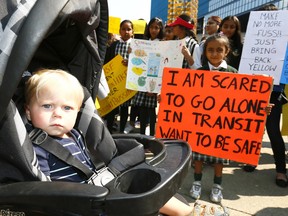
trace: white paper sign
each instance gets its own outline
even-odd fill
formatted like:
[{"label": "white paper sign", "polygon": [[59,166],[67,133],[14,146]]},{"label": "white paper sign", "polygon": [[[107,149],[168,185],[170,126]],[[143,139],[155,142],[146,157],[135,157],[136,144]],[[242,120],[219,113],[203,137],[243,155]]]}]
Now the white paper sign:
[{"label": "white paper sign", "polygon": [[158,41],[154,41],[133,39],[130,45],[132,51],[129,55],[128,67],[126,83],[126,88],[128,89],[145,92],[160,93],[162,82],[162,76],[164,67],[182,68],[183,56],[181,52],[183,44],[185,46],[185,40]]},{"label": "white paper sign", "polygon": [[279,85],[286,51],[288,36],[288,29],[287,25],[288,15],[288,10],[282,11],[254,11],[250,13],[249,21],[248,23],[241,60],[239,68],[239,73],[254,74],[265,74],[274,77],[274,84]]}]

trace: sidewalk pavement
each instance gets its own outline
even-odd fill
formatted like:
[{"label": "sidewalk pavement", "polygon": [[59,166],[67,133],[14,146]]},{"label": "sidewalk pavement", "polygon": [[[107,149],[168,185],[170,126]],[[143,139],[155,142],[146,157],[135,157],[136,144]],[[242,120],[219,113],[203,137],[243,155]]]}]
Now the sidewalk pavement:
[{"label": "sidewalk pavement", "polygon": [[[275,183],[275,178],[276,174],[272,150],[269,139],[266,133],[264,134],[259,164],[254,172],[249,173],[242,170],[243,165],[236,162],[232,162],[228,165],[224,165],[222,185],[224,198],[222,203],[228,210],[231,216],[288,216],[288,188],[280,188]],[[205,165],[203,170],[202,185],[202,194],[199,201],[200,203],[213,205],[209,198],[210,192],[213,182],[214,171],[212,165]],[[188,195],[193,182],[193,168],[190,169],[179,192],[192,206],[195,201]],[[286,148],[288,151],[288,136],[283,137],[286,144]],[[133,133],[139,133],[139,129],[137,128]]]},{"label": "sidewalk pavement", "polygon": [[[232,162],[228,165],[224,165],[222,182],[224,199],[223,199],[222,204],[229,210],[230,216],[288,216],[288,188],[280,188],[275,183],[275,176],[276,174],[274,162],[271,146],[266,133],[263,140],[259,164],[254,172],[249,173],[242,170],[243,164]],[[199,202],[204,204],[211,203],[209,199],[210,192],[213,182],[214,171],[212,165],[205,165],[203,170],[202,185],[202,194]],[[184,196],[191,205],[194,205],[194,200],[190,198],[189,193],[193,180],[193,168],[190,168],[190,171],[186,177],[179,193]],[[286,149],[288,149],[288,138],[284,137],[286,145]]]}]

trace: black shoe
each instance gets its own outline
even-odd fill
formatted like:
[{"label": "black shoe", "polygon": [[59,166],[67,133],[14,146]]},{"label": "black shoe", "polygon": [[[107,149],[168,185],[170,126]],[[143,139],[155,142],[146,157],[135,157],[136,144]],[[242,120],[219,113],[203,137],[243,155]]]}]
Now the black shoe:
[{"label": "black shoe", "polygon": [[284,188],[288,186],[288,182],[282,179],[276,179],[276,181],[275,181],[277,186]]},{"label": "black shoe", "polygon": [[286,174],[278,173],[277,173],[275,181],[276,185],[283,188],[288,186],[288,180]]},{"label": "black shoe", "polygon": [[256,167],[256,166],[249,165],[245,165],[244,167],[243,165],[243,170],[247,172],[251,172],[255,171]]}]

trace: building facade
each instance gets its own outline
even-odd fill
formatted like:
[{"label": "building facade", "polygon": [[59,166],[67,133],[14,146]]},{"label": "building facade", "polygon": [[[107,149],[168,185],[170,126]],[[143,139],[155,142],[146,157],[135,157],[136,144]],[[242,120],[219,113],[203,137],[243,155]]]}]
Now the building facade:
[{"label": "building facade", "polygon": [[151,0],[151,11],[150,18],[157,17],[161,18],[163,22],[163,23],[167,23],[168,13],[168,0]]},{"label": "building facade", "polygon": [[170,23],[174,21],[176,17],[183,13],[189,14],[194,20],[196,24],[197,20],[198,8],[198,0],[151,0],[151,18],[154,17],[158,17],[162,19],[165,24]]},{"label": "building facade", "polygon": [[168,10],[167,23],[170,23],[174,21],[176,17],[182,14],[183,13],[188,14],[192,17],[195,22],[197,21],[198,9],[198,0],[168,0]]},{"label": "building facade", "polygon": [[164,23],[169,23],[173,21],[178,15],[184,12],[190,14],[193,19],[194,17],[195,23],[197,20],[197,34],[203,34],[203,30],[208,18],[213,15],[219,16],[223,18],[230,15],[234,15],[238,17],[241,23],[242,27],[242,31],[246,32],[246,28],[249,17],[249,12],[255,10],[268,3],[272,3],[276,5],[280,10],[288,10],[288,0],[228,0],[151,0],[151,18],[156,16],[161,18]]},{"label": "building facade", "polygon": [[203,33],[203,28],[208,18],[213,15],[223,18],[230,15],[234,15],[238,17],[241,23],[242,31],[246,32],[246,28],[249,17],[249,12],[257,9],[266,4],[271,3],[275,4],[280,10],[288,10],[288,0],[273,0],[275,1],[267,0],[212,0],[200,0],[198,6],[198,20],[197,18],[198,25],[197,34]]}]

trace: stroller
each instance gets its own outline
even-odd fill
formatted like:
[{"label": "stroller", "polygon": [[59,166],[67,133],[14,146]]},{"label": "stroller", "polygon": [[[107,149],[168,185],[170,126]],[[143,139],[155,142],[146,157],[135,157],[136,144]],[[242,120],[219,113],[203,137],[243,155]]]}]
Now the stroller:
[{"label": "stroller", "polygon": [[[148,215],[158,215],[160,209],[179,189],[187,172],[191,155],[191,151],[187,143],[179,140],[161,139],[137,134],[131,135],[111,135],[98,115],[93,102],[96,98],[103,60],[106,48],[108,16],[108,9],[107,0],[28,0],[24,1],[16,0],[1,0],[0,13],[0,147],[0,215]],[[76,76],[87,90],[83,104],[75,126],[82,131],[87,142],[87,146],[94,163],[100,162],[108,167],[112,164],[119,171],[117,176],[103,187],[85,184],[66,182],[50,182],[38,168],[38,162],[30,139],[25,128],[26,121],[23,109],[23,80],[22,76],[25,71],[33,71],[40,67],[45,68],[61,68]],[[144,148],[153,153],[153,158],[147,159],[144,154]]]}]

